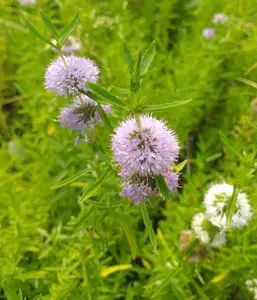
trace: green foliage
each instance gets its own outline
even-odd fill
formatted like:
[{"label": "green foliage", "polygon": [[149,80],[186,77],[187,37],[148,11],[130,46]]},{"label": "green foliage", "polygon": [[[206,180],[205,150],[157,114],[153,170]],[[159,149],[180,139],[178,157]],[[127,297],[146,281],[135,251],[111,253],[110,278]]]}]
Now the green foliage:
[{"label": "green foliage", "polygon": [[[257,163],[256,159],[257,127],[256,114],[249,103],[256,97],[257,71],[256,67],[257,11],[255,3],[251,0],[237,1],[152,0],[128,1],[105,0],[101,1],[64,0],[49,1],[39,0],[35,7],[23,7],[16,1],[2,0],[0,4],[0,128],[1,134],[0,167],[0,296],[4,299],[64,300],[83,299],[253,299],[244,284],[247,279],[257,277],[256,199],[257,195],[256,182]],[[142,111],[166,120],[170,128],[176,131],[180,141],[180,164],[174,167],[181,173],[180,188],[168,201],[154,197],[142,207],[132,205],[130,201],[120,197],[120,182],[115,170],[108,172],[113,164],[110,160],[110,132],[125,115]],[[101,68],[100,85],[89,84],[92,98],[101,103],[112,103],[116,110],[105,118],[105,126],[95,128],[93,144],[81,142],[76,146],[72,145],[77,136],[55,123],[61,106],[68,104],[68,99],[55,98],[44,90],[43,84],[45,68],[56,55],[50,48],[62,46],[70,34],[79,37],[83,45],[79,55],[94,59]],[[190,261],[190,256],[196,252],[199,246],[196,241],[182,254],[180,250],[180,233],[190,228],[193,214],[202,210],[204,193],[211,183],[224,180],[248,193],[254,216],[248,227],[228,233],[226,246],[208,252],[197,264]],[[211,17],[220,10],[229,16],[229,22],[215,26],[217,36],[206,41],[201,34],[203,28],[213,26]],[[54,36],[60,44],[55,46],[51,41]],[[235,209],[231,201],[230,213]]]}]

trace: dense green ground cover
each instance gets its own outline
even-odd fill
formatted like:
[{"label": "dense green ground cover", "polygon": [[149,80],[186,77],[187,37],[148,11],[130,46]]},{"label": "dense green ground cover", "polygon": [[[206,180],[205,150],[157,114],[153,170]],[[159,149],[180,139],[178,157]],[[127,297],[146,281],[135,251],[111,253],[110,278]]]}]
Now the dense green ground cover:
[{"label": "dense green ground cover", "polygon": [[[39,1],[35,7],[22,7],[16,1],[2,0],[0,6],[0,93],[1,163],[0,182],[0,299],[24,299],[17,295],[19,288],[28,300],[42,293],[40,299],[254,299],[245,286],[246,279],[257,277],[256,197],[256,162],[257,123],[250,104],[256,93],[257,70],[253,67],[257,60],[257,8],[253,0],[224,1],[163,0],[99,1],[67,0]],[[129,73],[122,54],[122,39],[126,40],[132,53],[136,56],[140,48],[145,48],[155,39],[157,46],[157,51],[150,74],[143,82],[139,97],[147,95],[147,103],[156,104],[190,99],[194,101],[153,115],[167,120],[170,127],[176,131],[181,144],[180,161],[189,160],[186,168],[182,171],[179,192],[172,196],[172,201],[160,201],[153,199],[148,207],[158,243],[157,251],[153,250],[138,207],[133,206],[130,201],[119,196],[120,188],[119,179],[114,173],[107,178],[96,196],[79,205],[78,199],[86,185],[94,180],[102,173],[106,158],[101,155],[102,148],[109,152],[110,137],[106,128],[98,127],[95,135],[100,137],[94,148],[82,142],[74,148],[73,143],[76,136],[55,122],[61,105],[67,104],[67,99],[57,98],[46,92],[43,86],[44,72],[50,60],[56,56],[47,46],[27,30],[24,15],[47,35],[47,31],[40,18],[40,8],[50,16],[57,28],[62,29],[81,8],[80,21],[73,35],[79,37],[83,45],[79,55],[93,58],[101,68],[101,84],[106,87],[115,86],[127,88],[129,84]],[[254,210],[254,216],[248,227],[228,233],[228,240],[225,246],[213,250],[197,263],[190,262],[180,251],[180,232],[190,228],[192,216],[203,209],[202,203],[204,194],[210,183],[223,180],[238,186],[247,193]],[[228,23],[216,25],[216,36],[208,41],[202,37],[202,30],[206,27],[211,27],[213,14],[221,11],[230,17]],[[77,173],[85,168],[92,172],[58,189],[50,188],[56,183]],[[113,125],[123,118],[114,112],[111,118]],[[242,77],[251,81],[242,82]],[[117,270],[110,268],[118,265]]]}]

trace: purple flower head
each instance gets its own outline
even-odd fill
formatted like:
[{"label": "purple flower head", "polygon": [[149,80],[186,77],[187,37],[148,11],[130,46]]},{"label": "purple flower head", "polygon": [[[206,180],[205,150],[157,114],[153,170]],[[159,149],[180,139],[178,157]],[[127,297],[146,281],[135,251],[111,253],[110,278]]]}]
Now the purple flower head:
[{"label": "purple flower head", "polygon": [[215,36],[215,32],[214,28],[205,28],[202,32],[203,37],[206,37],[204,38],[209,39]]},{"label": "purple flower head", "polygon": [[130,118],[124,121],[116,128],[115,133],[112,138],[112,148],[116,162],[120,165],[123,176],[130,176],[136,173],[144,176],[156,174],[161,174],[170,167],[171,164],[174,163],[177,158],[179,150],[178,142],[174,132],[167,128],[164,122],[147,115],[140,115],[140,129],[135,118]]},{"label": "purple flower head", "polygon": [[213,17],[213,24],[217,24],[219,23],[223,24],[227,22],[228,20],[228,16],[222,13],[216,13]]},{"label": "purple flower head", "polygon": [[[85,129],[89,128],[93,129],[94,124],[96,124],[101,118],[96,102],[92,100],[87,96],[83,95],[84,96],[79,96],[75,98],[72,104],[62,109],[59,117],[59,121],[62,127],[67,127],[71,129],[69,130],[75,131],[79,131],[83,132]],[[111,105],[102,105],[103,110],[107,113],[110,113],[111,109]]]},{"label": "purple flower head", "polygon": [[55,60],[49,65],[45,75],[45,86],[47,90],[56,92],[58,96],[77,95],[80,91],[87,92],[88,88],[85,82],[89,81],[94,83],[98,81],[99,68],[95,64],[92,60],[83,57],[79,57],[74,55],[60,57]]},{"label": "purple flower head", "polygon": [[[143,176],[136,174],[135,174],[128,179],[125,179],[125,185],[122,191],[122,195],[126,197],[131,198],[133,202],[137,203],[145,200],[149,197],[151,196],[158,195],[159,191],[156,184],[154,177],[150,176]],[[164,172],[164,178],[169,189],[171,193],[175,191],[178,185],[178,175],[177,173],[173,173],[168,170]]]},{"label": "purple flower head", "polygon": [[31,6],[36,4],[36,0],[19,0],[20,4],[23,6]]}]

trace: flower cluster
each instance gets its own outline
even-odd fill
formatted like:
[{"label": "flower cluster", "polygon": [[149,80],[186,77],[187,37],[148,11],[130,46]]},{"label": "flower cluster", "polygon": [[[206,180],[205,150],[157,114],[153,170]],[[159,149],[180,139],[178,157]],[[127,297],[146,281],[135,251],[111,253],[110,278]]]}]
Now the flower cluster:
[{"label": "flower cluster", "polygon": [[251,279],[248,279],[245,283],[247,287],[247,288],[253,295],[255,300],[257,300],[257,279],[255,278]]},{"label": "flower cluster", "polygon": [[[212,22],[214,25],[221,24],[225,24],[228,20],[228,16],[222,13],[216,13],[213,17]],[[203,29],[202,34],[204,38],[209,39],[215,36],[215,28],[211,27]]]},{"label": "flower cluster", "polygon": [[[101,120],[101,116],[99,111],[97,107],[97,103],[85,95],[82,95],[75,97],[73,103],[61,109],[61,112],[59,117],[59,121],[62,127],[68,127],[72,131],[79,131],[82,133],[88,128],[93,130],[94,126],[97,122]],[[112,110],[110,105],[103,105],[102,107],[105,112],[108,113]]]},{"label": "flower cluster", "polygon": [[19,0],[20,4],[23,6],[32,6],[36,4],[36,0]]},{"label": "flower cluster", "polygon": [[[99,69],[97,65],[90,59],[73,55],[66,56],[62,55],[56,59],[48,66],[45,76],[45,86],[48,91],[56,92],[57,95],[66,97],[69,95],[75,96],[72,103],[66,107],[62,108],[58,119],[61,125],[68,128],[72,131],[78,131],[83,134],[88,127],[93,131],[94,126],[101,118],[97,103],[85,95],[88,91],[87,81],[95,83],[98,81]],[[70,38],[70,42],[62,48],[62,52],[74,52],[74,46],[78,48],[82,45],[76,44],[75,40]],[[110,113],[111,109],[111,105],[103,105],[102,107],[105,113]]]},{"label": "flower cluster", "polygon": [[[214,247],[224,245],[226,241],[227,221],[227,210],[229,202],[233,194],[234,188],[233,186],[226,183],[222,183],[220,184],[216,184],[210,187],[205,196],[204,200],[205,212],[203,213],[198,213],[193,217],[192,224],[192,229],[195,233],[197,238],[204,244],[210,244]],[[246,194],[244,193],[238,193],[236,201],[236,207],[235,211],[232,216],[232,220],[230,226],[231,229],[236,228],[242,228],[247,225],[252,217],[253,213]]]},{"label": "flower cluster", "polygon": [[116,161],[121,169],[121,176],[123,177],[124,187],[122,192],[124,196],[131,198],[135,202],[144,201],[147,197],[158,194],[158,190],[154,176],[159,175],[163,176],[171,193],[176,189],[178,182],[178,174],[170,172],[170,167],[176,160],[178,156],[179,148],[178,142],[174,133],[168,128],[164,122],[147,115],[141,115],[138,120],[135,118],[130,118],[124,121],[116,128],[115,133],[112,138],[112,150]]}]

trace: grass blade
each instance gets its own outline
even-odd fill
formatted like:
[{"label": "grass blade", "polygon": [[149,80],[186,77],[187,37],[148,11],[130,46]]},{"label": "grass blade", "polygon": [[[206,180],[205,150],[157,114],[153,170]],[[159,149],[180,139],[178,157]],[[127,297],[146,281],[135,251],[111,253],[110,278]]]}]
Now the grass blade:
[{"label": "grass blade", "polygon": [[101,104],[98,104],[98,109],[102,119],[105,125],[110,132],[113,132],[113,127],[106,113],[102,107]]},{"label": "grass blade", "polygon": [[133,67],[134,65],[132,56],[130,50],[128,49],[126,41],[124,41],[123,44],[123,52],[124,58],[129,70],[130,74],[134,73],[133,72]]},{"label": "grass blade", "polygon": [[232,221],[232,218],[236,208],[237,198],[239,191],[239,190],[235,185],[234,187],[232,196],[229,200],[227,209],[226,220],[226,225],[227,229],[229,229]]}]

